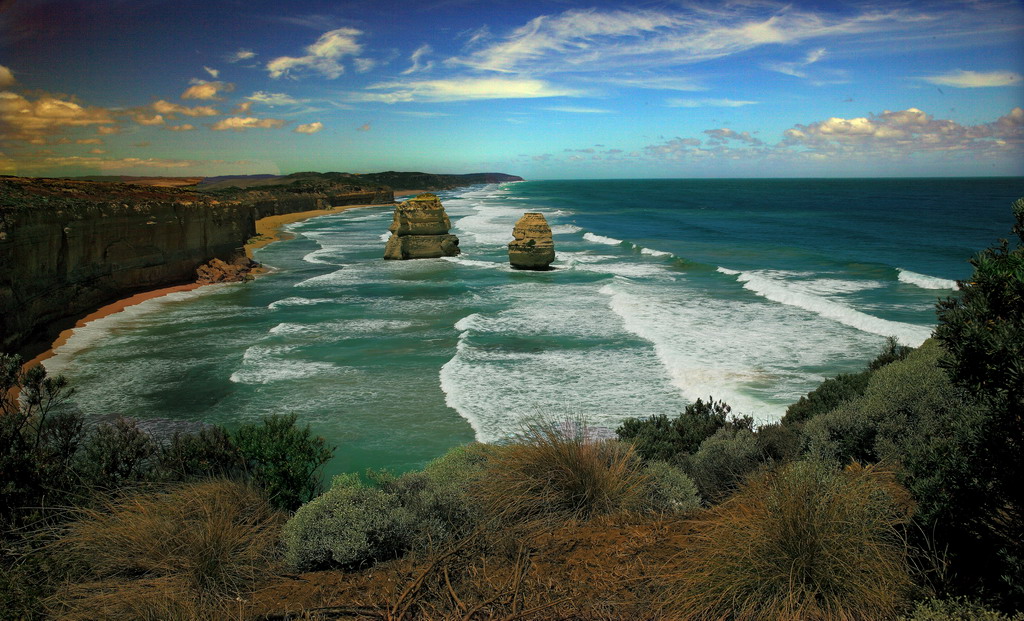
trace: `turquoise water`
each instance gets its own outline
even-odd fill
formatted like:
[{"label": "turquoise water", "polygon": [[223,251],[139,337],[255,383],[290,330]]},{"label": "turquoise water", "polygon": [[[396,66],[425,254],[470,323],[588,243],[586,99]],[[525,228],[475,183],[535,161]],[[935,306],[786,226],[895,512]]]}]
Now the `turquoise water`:
[{"label": "turquoise water", "polygon": [[[829,375],[861,368],[891,335],[918,346],[933,328],[935,299],[954,294],[955,280],[971,274],[966,259],[1009,232],[1011,201],[1024,193],[1022,179],[716,180],[542,181],[478,187],[440,194],[465,254],[455,258],[396,262],[381,259],[391,217],[390,207],[359,208],[290,225],[297,238],[264,247],[256,257],[277,271],[251,283],[213,286],[144,303],[82,328],[46,367],[67,375],[77,388],[76,405],[91,416],[123,415],[207,421],[232,426],[273,413],[295,413],[338,448],[328,474],[384,466],[400,471],[418,467],[455,445],[477,439],[494,441],[515,432],[527,417],[583,415],[595,425],[614,427],[625,417],[679,412],[688,401],[711,395],[762,421],[776,420],[790,404]],[[514,222],[524,211],[541,211],[552,226],[558,253],[553,272],[519,272],[508,269],[506,249]]]}]

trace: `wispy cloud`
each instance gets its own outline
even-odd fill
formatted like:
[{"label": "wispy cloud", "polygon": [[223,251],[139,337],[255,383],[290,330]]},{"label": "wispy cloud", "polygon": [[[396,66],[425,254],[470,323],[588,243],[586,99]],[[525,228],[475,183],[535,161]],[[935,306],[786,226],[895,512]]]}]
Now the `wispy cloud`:
[{"label": "wispy cloud", "polygon": [[670,107],[695,108],[704,107],[739,107],[758,104],[758,101],[738,100],[719,98],[687,99],[674,98],[666,101],[666,105]]},{"label": "wispy cloud", "polygon": [[248,129],[257,128],[270,129],[279,128],[285,125],[286,121],[280,119],[248,117],[229,117],[219,121],[211,126],[211,130],[218,131],[232,130],[235,131],[243,131]]},{"label": "wispy cloud", "polygon": [[419,101],[424,102],[442,102],[499,99],[539,98],[565,96],[578,96],[586,93],[578,90],[555,86],[543,80],[520,78],[453,78],[453,79],[418,81],[397,81],[380,83],[369,86],[368,90],[381,92],[353,93],[351,97],[354,101],[375,101],[390,103]]},{"label": "wispy cloud", "polygon": [[609,114],[615,112],[611,110],[595,108],[564,106],[545,107],[544,110],[567,113],[586,114]]},{"label": "wispy cloud", "polygon": [[[852,14],[804,9],[792,5],[767,2],[744,2],[725,5],[721,8],[693,7],[687,10],[624,10],[572,9],[559,14],[540,16],[468,54],[448,59],[446,64],[484,71],[538,75],[552,73],[618,70],[689,64],[736,54],[761,46],[858,36],[903,30],[930,28],[940,35],[942,28],[953,29],[937,15],[902,9],[885,10],[865,9]],[[815,50],[804,61],[817,61]]]},{"label": "wispy cloud", "polygon": [[44,136],[60,132],[67,128],[113,124],[115,120],[112,111],[99,107],[84,106],[71,99],[42,93],[33,99],[22,95],[7,91],[0,91],[0,139],[26,141],[37,145],[45,142]]},{"label": "wispy cloud", "polygon": [[251,102],[272,106],[295,105],[304,103],[304,101],[295,98],[285,93],[275,93],[264,91],[256,91],[246,98]]},{"label": "wispy cloud", "polygon": [[185,123],[187,124],[173,125],[169,125],[165,127],[165,129],[178,132],[185,131],[193,131],[197,128],[194,125]]},{"label": "wispy cloud", "polygon": [[219,78],[219,75],[220,71],[216,69],[210,67],[204,66],[203,68],[211,77],[215,79]]},{"label": "wispy cloud", "polygon": [[770,62],[765,64],[764,67],[769,70],[800,78],[807,78],[807,73],[803,70],[808,66],[821,60],[826,54],[826,48],[818,48],[808,52],[802,60],[793,62]]},{"label": "wispy cloud", "polygon": [[210,116],[215,116],[221,114],[214,106],[201,106],[189,107],[179,104],[172,103],[165,100],[158,100],[152,104],[152,109],[159,114],[166,115],[182,115],[191,117]]},{"label": "wispy cloud", "polygon": [[236,63],[245,60],[249,60],[255,57],[257,54],[251,50],[242,48],[232,54],[228,56],[227,61],[232,63]]},{"label": "wispy cloud", "polygon": [[418,72],[430,70],[434,65],[434,61],[421,62],[423,57],[433,52],[431,45],[425,44],[419,47],[411,54],[410,58],[411,66],[400,73],[403,75],[407,75]]},{"label": "wispy cloud", "polygon": [[921,79],[932,84],[962,88],[1000,87],[1020,84],[1022,76],[1016,72],[1008,71],[999,71],[981,72],[961,70],[955,70],[945,74],[923,77]]},{"label": "wispy cloud", "polygon": [[191,81],[192,85],[182,93],[181,98],[186,99],[209,100],[223,100],[220,94],[226,92],[232,92],[235,88],[234,84],[217,81],[207,81],[199,79],[195,79]]},{"label": "wispy cloud", "polygon": [[313,134],[318,132],[323,129],[323,123],[318,121],[305,124],[301,124],[296,127],[293,131],[296,133],[305,134]]},{"label": "wispy cloud", "polygon": [[7,66],[0,65],[0,88],[5,88],[15,84],[16,81],[12,72]]},{"label": "wispy cloud", "polygon": [[364,48],[356,39],[363,33],[359,29],[345,27],[329,31],[323,34],[312,44],[305,48],[306,55],[297,57],[281,56],[268,62],[266,68],[271,78],[292,77],[304,70],[312,71],[331,79],[337,78],[346,71],[339,61],[346,56],[358,56]]}]

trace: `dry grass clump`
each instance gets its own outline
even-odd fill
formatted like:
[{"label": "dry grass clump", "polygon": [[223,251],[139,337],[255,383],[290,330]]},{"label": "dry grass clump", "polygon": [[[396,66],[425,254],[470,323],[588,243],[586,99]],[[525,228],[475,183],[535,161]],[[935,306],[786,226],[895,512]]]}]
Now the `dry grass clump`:
[{"label": "dry grass clump", "polygon": [[585,425],[573,423],[565,424],[535,423],[528,426],[515,443],[504,446],[489,457],[483,476],[471,486],[470,495],[481,504],[486,514],[513,522],[528,522],[538,520],[584,520],[594,516],[638,509],[645,504],[648,482],[640,460],[631,445],[611,440],[592,439]]},{"label": "dry grass clump", "polygon": [[910,497],[889,472],[854,464],[841,471],[818,463],[796,462],[747,483],[731,500],[709,509],[692,524],[696,532],[678,558],[666,584],[670,594],[665,609],[667,616],[691,619],[735,619],[866,620],[892,618],[904,604],[911,585],[902,530],[913,512]]},{"label": "dry grass clump", "polygon": [[153,491],[141,492],[110,500],[97,509],[82,509],[53,544],[53,554],[70,562],[69,580],[50,601],[58,618],[199,619],[225,615],[238,606],[237,600],[249,592],[276,568],[279,554],[278,545],[283,516],[259,492],[245,485],[225,480],[212,480]]}]

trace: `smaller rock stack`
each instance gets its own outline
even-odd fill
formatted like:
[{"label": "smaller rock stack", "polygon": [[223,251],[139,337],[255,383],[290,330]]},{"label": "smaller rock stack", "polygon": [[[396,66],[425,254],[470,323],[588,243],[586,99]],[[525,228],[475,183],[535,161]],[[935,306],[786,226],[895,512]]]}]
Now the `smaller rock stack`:
[{"label": "smaller rock stack", "polygon": [[384,255],[385,259],[399,260],[453,256],[460,254],[459,241],[455,235],[448,234],[451,224],[442,204],[437,196],[431,193],[423,193],[396,206],[392,225],[388,228],[392,234],[387,243]]},{"label": "smaller rock stack", "polygon": [[516,224],[513,230],[514,240],[508,244],[510,265],[515,269],[532,270],[550,270],[550,264],[555,260],[555,252],[551,229],[542,214],[530,212],[523,215]]}]

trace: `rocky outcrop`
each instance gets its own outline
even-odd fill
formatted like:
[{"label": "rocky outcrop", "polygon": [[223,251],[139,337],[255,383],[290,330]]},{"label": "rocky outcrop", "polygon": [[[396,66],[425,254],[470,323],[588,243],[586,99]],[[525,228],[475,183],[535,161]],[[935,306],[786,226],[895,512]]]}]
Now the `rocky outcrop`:
[{"label": "rocky outcrop", "polygon": [[511,266],[516,269],[531,270],[548,270],[555,257],[554,245],[551,230],[543,215],[539,213],[530,212],[524,214],[515,225],[513,231],[514,240],[508,244],[509,259]]},{"label": "rocky outcrop", "polygon": [[396,206],[392,224],[389,229],[392,234],[387,243],[384,255],[385,259],[399,260],[453,256],[460,254],[458,237],[448,233],[451,227],[450,221],[439,198],[435,194],[423,193]]},{"label": "rocky outcrop", "polygon": [[236,257],[231,263],[215,258],[197,268],[195,282],[202,285],[209,284],[235,282],[242,282],[252,280],[261,268],[260,264],[246,257]]}]

